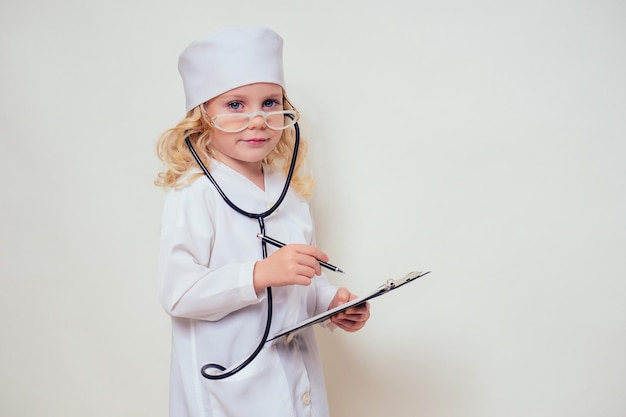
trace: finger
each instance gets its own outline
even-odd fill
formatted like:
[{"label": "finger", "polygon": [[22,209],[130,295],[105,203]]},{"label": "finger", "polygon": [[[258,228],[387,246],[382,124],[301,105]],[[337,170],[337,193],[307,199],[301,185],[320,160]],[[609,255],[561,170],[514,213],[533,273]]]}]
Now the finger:
[{"label": "finger", "polygon": [[352,307],[344,311],[348,315],[369,315],[369,303],[366,302]]},{"label": "finger", "polygon": [[300,244],[293,245],[298,252],[312,257],[318,260],[327,262],[329,259],[327,255],[323,252],[317,248],[313,246]]},{"label": "finger", "polygon": [[348,289],[344,287],[340,287],[337,291],[335,296],[338,303],[338,305],[343,304],[351,300],[351,294]]},{"label": "finger", "polygon": [[345,324],[349,322],[360,323],[365,323],[370,318],[369,303],[364,303],[358,306],[352,307],[336,315],[335,314],[336,320],[340,321]]},{"label": "finger", "polygon": [[363,322],[368,320],[370,315],[368,314],[370,313],[356,314],[346,314],[345,312],[337,315],[337,320],[345,321],[358,322]]},{"label": "finger", "polygon": [[299,276],[305,277],[310,280],[311,279],[318,275],[315,268],[314,267],[302,264],[298,264],[296,268],[295,269],[295,274]]},{"label": "finger", "polygon": [[354,332],[361,329],[365,324],[365,321],[359,322],[352,321],[350,320],[334,318],[333,323],[343,330],[346,331],[350,332]]},{"label": "finger", "polygon": [[297,285],[308,286],[311,284],[312,280],[312,279],[304,275],[300,275],[296,276],[294,281],[293,284]]},{"label": "finger", "polygon": [[313,275],[321,275],[321,266],[316,258],[307,255],[301,254],[298,258],[297,262],[301,265],[309,268],[313,270]]}]

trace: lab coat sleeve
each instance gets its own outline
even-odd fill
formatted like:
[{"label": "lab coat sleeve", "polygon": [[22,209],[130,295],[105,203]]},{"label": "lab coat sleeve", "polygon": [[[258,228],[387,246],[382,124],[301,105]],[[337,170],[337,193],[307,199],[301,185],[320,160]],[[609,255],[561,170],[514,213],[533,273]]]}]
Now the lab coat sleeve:
[{"label": "lab coat sleeve", "polygon": [[198,181],[194,181],[190,186],[168,192],[164,206],[161,230],[159,260],[159,299],[166,312],[172,316],[211,321],[217,321],[232,312],[261,301],[253,287],[253,274],[254,262],[245,262],[228,264],[212,269],[208,267],[214,241],[214,223],[215,201],[214,195]]},{"label": "lab coat sleeve", "polygon": [[320,314],[328,310],[329,305],[335,295],[338,288],[335,286],[330,284],[326,277],[324,273],[321,276],[314,279],[313,281],[316,286],[316,295],[317,293],[316,306],[314,315]]}]

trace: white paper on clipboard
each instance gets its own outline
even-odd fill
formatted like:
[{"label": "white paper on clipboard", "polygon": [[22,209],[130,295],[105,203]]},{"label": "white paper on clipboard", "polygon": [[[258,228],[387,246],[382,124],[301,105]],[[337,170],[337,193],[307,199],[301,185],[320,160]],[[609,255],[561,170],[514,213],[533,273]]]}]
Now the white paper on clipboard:
[{"label": "white paper on clipboard", "polygon": [[369,293],[315,316],[301,322],[291,327],[282,330],[267,339],[268,342],[288,334],[293,333],[304,328],[324,321],[328,319],[332,316],[349,308],[363,303],[371,299],[388,293],[431,272],[430,271],[424,272],[414,271],[400,279],[394,280],[390,279],[385,283]]}]

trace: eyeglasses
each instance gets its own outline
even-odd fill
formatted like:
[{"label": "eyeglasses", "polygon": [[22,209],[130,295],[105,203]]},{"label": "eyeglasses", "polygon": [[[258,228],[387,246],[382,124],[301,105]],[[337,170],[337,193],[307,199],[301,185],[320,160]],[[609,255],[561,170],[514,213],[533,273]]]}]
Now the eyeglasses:
[{"label": "eyeglasses", "polygon": [[298,121],[300,116],[298,112],[294,110],[286,110],[284,111],[279,111],[267,112],[259,111],[252,113],[220,114],[215,115],[211,119],[213,126],[219,130],[228,133],[235,133],[240,132],[248,128],[253,119],[258,116],[262,117],[266,126],[274,130],[283,130],[292,126]]}]

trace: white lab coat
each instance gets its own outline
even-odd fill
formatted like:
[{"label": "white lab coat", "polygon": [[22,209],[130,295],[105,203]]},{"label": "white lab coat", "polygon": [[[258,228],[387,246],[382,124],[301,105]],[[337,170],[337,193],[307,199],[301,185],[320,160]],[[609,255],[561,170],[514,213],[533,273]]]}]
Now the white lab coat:
[{"label": "white lab coat", "polygon": [[[216,363],[230,369],[249,356],[260,341],[266,323],[267,303],[265,291],[255,294],[252,280],[254,263],[262,257],[260,240],[256,236],[260,231],[258,221],[239,214],[227,205],[207,178],[203,176],[182,189],[169,191],[164,205],[161,234],[159,264],[159,296],[162,306],[172,318],[172,352],[170,394],[170,417],[279,417],[306,416],[325,417],[329,414],[320,358],[313,331],[311,327],[292,338],[283,337],[267,344],[257,358],[241,372],[222,380],[208,380],[201,375],[200,368],[207,363]],[[270,335],[281,329],[326,310],[336,290],[323,275],[313,279],[311,286],[273,287],[274,310]],[[264,212],[278,199],[284,185],[284,175],[265,167],[265,192],[245,177],[219,161],[211,161],[211,172],[217,182],[231,200],[244,210],[255,213]],[[314,227],[309,203],[290,190],[278,210],[265,219],[266,234],[282,242],[314,244]],[[277,249],[268,245],[269,255]]]}]

